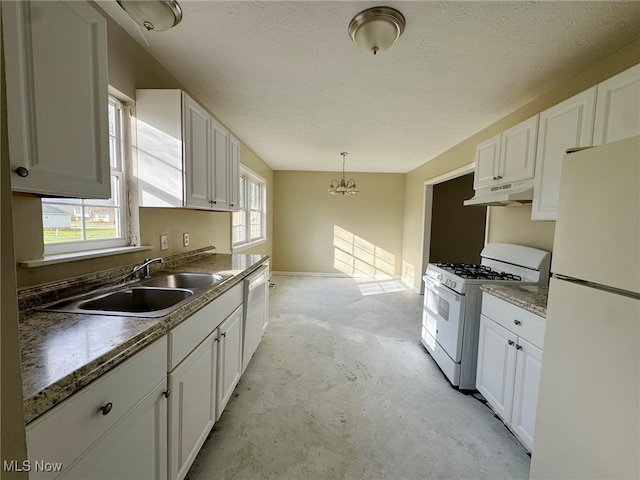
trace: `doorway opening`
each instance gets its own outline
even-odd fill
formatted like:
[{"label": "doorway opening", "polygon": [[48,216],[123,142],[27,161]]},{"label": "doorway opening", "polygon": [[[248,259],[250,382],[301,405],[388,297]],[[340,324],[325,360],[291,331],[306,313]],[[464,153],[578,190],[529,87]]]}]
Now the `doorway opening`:
[{"label": "doorway opening", "polygon": [[[474,164],[470,164],[428,181],[424,184],[423,229],[422,273],[426,270],[428,263],[433,262],[455,262],[480,263],[480,253],[486,241],[487,207],[464,207],[463,202],[473,196]],[[424,285],[421,281],[420,294],[424,293]]]}]

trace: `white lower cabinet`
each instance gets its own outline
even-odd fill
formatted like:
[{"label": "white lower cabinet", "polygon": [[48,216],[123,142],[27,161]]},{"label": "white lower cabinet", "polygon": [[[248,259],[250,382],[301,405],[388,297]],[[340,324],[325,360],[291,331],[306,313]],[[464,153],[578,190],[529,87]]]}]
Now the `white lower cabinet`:
[{"label": "white lower cabinet", "polygon": [[242,306],[240,306],[218,327],[220,343],[218,353],[219,364],[218,369],[218,385],[216,420],[219,419],[234,390],[240,379],[242,372],[242,346],[243,342],[242,329]]},{"label": "white lower cabinet", "polygon": [[[166,362],[167,348],[166,336],[157,341],[67,399],[45,414],[27,425],[27,441],[28,455],[33,467],[29,475],[32,479],[48,478],[73,479],[133,478],[165,479],[167,474],[166,460],[167,436]],[[41,469],[36,462],[49,462],[59,464],[61,468]]]},{"label": "white lower cabinet", "polygon": [[530,452],[533,444],[535,422],[542,355],[542,344],[544,333],[544,319],[514,305],[488,294],[484,292],[480,325],[476,387],[494,411],[514,433]]},{"label": "white lower cabinet", "polygon": [[517,344],[521,348],[517,350],[516,361],[516,366],[512,413],[510,424],[511,428],[529,450],[532,448],[535,425],[542,356],[542,350],[533,345],[522,338],[518,338]]},{"label": "white lower cabinet", "polygon": [[169,402],[168,467],[170,480],[182,480],[186,475],[213,426],[223,410],[240,378],[242,355],[242,312],[243,284],[240,283],[194,314],[169,332],[169,367],[168,382],[170,390]]},{"label": "white lower cabinet", "polygon": [[478,361],[476,380],[476,387],[489,403],[496,414],[506,422],[510,422],[512,408],[516,350],[511,347],[515,344],[516,336],[483,315],[480,322]]},{"label": "white lower cabinet", "polygon": [[218,342],[218,330],[211,334],[176,368],[169,375],[169,384],[171,388],[169,418],[169,428],[170,448],[169,465],[170,479],[181,479],[185,477],[188,470],[214,424],[216,419],[216,389]]},{"label": "white lower cabinet", "polygon": [[166,385],[164,380],[112,430],[106,435],[77,462],[68,471],[62,478],[75,479],[165,479],[167,472],[167,400],[165,399]]}]

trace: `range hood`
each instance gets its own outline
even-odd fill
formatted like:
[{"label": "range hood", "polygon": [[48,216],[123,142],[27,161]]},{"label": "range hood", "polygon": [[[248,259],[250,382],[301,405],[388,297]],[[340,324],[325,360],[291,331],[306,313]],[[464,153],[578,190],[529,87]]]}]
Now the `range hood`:
[{"label": "range hood", "polygon": [[533,187],[529,186],[517,187],[513,188],[511,184],[493,187],[489,189],[478,190],[473,198],[464,201],[464,206],[519,206],[525,204],[531,204],[533,197]]}]

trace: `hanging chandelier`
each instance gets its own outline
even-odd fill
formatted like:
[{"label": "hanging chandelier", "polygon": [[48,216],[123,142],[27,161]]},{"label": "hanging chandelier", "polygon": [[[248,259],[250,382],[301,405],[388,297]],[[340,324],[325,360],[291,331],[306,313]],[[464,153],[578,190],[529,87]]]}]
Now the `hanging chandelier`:
[{"label": "hanging chandelier", "polygon": [[327,194],[332,195],[356,195],[359,191],[354,180],[352,179],[345,181],[345,158],[348,154],[347,152],[343,152],[339,154],[342,155],[342,166],[343,164],[342,173],[342,177],[339,181],[335,179],[331,181],[329,190],[327,190]]}]

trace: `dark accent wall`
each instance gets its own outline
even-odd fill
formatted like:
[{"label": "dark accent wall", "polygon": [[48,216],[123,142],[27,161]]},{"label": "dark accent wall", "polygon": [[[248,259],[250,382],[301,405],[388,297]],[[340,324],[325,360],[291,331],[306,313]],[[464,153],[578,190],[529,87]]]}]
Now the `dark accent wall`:
[{"label": "dark accent wall", "polygon": [[487,207],[464,206],[463,201],[473,197],[473,173],[449,181],[434,185],[433,189],[432,216],[430,250],[429,262],[453,262],[480,263],[480,253],[484,244]]}]

